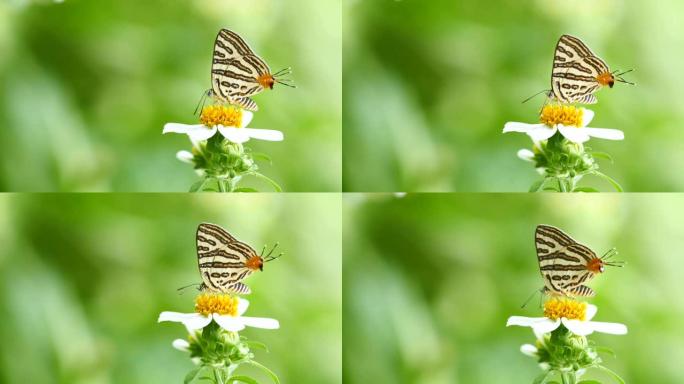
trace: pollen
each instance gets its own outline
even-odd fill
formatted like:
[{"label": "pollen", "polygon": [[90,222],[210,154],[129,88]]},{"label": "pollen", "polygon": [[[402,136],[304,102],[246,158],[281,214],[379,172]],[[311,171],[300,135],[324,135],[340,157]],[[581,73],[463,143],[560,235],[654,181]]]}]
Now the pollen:
[{"label": "pollen", "polygon": [[200,117],[200,122],[207,127],[213,127],[217,125],[220,125],[228,127],[242,127],[242,109],[233,106],[213,105],[203,107]]},{"label": "pollen", "polygon": [[202,293],[195,300],[195,311],[203,315],[207,316],[213,313],[224,315],[237,316],[238,312],[238,298],[227,294],[207,293]]},{"label": "pollen", "polygon": [[556,320],[560,318],[575,319],[584,321],[586,317],[587,303],[565,298],[553,298],[545,302],[544,307],[544,316],[552,320]]},{"label": "pollen", "polygon": [[560,124],[567,126],[582,127],[583,109],[574,106],[558,105],[547,105],[542,110],[540,118],[540,122],[550,127]]}]

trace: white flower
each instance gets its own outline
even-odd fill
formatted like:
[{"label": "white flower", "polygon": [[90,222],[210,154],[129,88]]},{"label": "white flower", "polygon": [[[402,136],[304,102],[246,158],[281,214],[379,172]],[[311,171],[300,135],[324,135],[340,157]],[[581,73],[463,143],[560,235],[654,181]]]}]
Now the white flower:
[{"label": "white flower", "polygon": [[554,331],[562,324],[571,332],[576,335],[585,336],[594,332],[598,332],[619,335],[623,335],[627,333],[627,328],[624,324],[616,323],[598,322],[590,321],[597,312],[597,307],[591,304],[587,304],[585,320],[562,318],[554,320],[546,317],[541,317],[535,318],[531,317],[513,316],[508,319],[506,326],[513,326],[511,325],[531,327],[537,336],[542,335]]},{"label": "white flower", "polygon": [[[522,353],[528,356],[533,357],[537,357],[538,351],[537,347],[531,344],[525,344],[520,347],[521,354]],[[178,340],[175,341],[185,341],[180,339]]]},{"label": "white flower", "polygon": [[[558,130],[567,140],[577,143],[583,143],[587,141],[592,137],[601,138],[611,140],[623,140],[624,136],[623,132],[616,129],[602,128],[592,128],[587,126],[594,117],[594,112],[588,109],[569,106],[564,106],[551,105],[544,107],[542,114],[542,123],[532,124],[517,122],[507,122],[504,127],[503,132],[522,132],[527,134],[535,142],[550,139]],[[568,112],[577,118],[575,124],[563,124],[559,122],[559,116],[561,121],[565,120]],[[565,113],[566,115],[558,116],[559,113]],[[543,115],[547,112],[554,115]]]},{"label": "white flower", "polygon": [[176,158],[182,162],[190,164],[194,164],[193,159],[194,159],[194,155],[190,152],[185,150],[177,151]]},{"label": "white flower", "polygon": [[183,339],[176,339],[172,342],[172,346],[176,349],[185,352],[189,351],[190,344],[187,340]]},{"label": "white flower", "polygon": [[285,138],[282,132],[275,130],[247,128],[253,117],[253,113],[249,111],[241,111],[240,126],[226,126],[219,124],[208,127],[202,124],[191,125],[176,123],[168,123],[164,125],[163,134],[170,133],[178,133],[187,134],[194,145],[201,141],[207,140],[212,137],[218,132],[228,140],[234,143],[243,143],[249,141],[251,138],[270,141],[281,141]]},{"label": "white flower", "polygon": [[[214,321],[225,330],[233,332],[237,332],[242,330],[247,326],[266,329],[279,329],[279,321],[270,318],[248,317],[242,316],[246,311],[249,305],[249,301],[239,298],[235,298],[238,300],[236,317],[228,314],[221,314],[213,313],[206,316],[199,313],[194,313],[162,312],[159,317],[158,322],[166,321],[179,322],[183,323],[190,333],[203,328]],[[174,343],[175,348],[181,347],[181,344],[177,339]]]},{"label": "white flower", "polygon": [[534,162],[535,153],[528,149],[521,149],[517,152],[517,156],[521,159],[525,161],[532,162]]}]

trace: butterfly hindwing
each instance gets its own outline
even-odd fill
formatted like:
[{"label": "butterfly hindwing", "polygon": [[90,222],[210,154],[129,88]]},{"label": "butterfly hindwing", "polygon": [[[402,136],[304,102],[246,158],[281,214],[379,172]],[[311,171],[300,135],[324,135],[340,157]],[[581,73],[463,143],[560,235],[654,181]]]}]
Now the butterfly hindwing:
[{"label": "butterfly hindwing", "polygon": [[582,285],[592,279],[595,275],[587,269],[587,263],[597,256],[590,248],[577,242],[558,228],[540,224],[535,231],[535,241],[540,271],[543,278],[546,290],[554,294],[568,296],[582,296],[582,293],[587,293],[589,288]]},{"label": "butterfly hindwing", "polygon": [[[211,72],[213,93],[220,99],[236,105],[244,106],[241,102],[245,97],[257,94],[264,90],[263,82],[259,80],[271,76],[270,69],[263,59],[256,55],[242,38],[234,32],[223,28],[218,34],[215,42]],[[252,107],[244,109],[257,110],[255,102],[246,103]]]},{"label": "butterfly hindwing", "polygon": [[196,237],[198,265],[205,289],[218,292],[232,292],[233,287],[253,271],[245,263],[251,258],[257,256],[257,252],[248,245],[237,240],[224,229],[215,224],[203,223],[198,226]]},{"label": "butterfly hindwing", "polygon": [[551,83],[552,91],[554,98],[563,103],[575,103],[592,104],[597,100],[592,94],[602,87],[597,78],[602,74],[610,72],[606,63],[592,52],[582,41],[575,37],[564,34],[558,41],[554,55]]}]

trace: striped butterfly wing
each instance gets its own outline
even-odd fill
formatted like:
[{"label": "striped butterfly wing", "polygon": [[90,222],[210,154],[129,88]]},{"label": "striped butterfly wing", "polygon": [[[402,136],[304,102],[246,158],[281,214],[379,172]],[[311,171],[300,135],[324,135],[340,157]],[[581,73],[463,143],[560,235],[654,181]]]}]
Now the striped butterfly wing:
[{"label": "striped butterfly wing", "polygon": [[252,111],[258,110],[258,106],[249,96],[257,94],[265,89],[259,81],[260,77],[270,75],[270,69],[266,63],[252,51],[246,42],[236,33],[226,29],[221,29],[218,34],[214,46],[211,74],[212,74],[212,91],[220,99]]},{"label": "striped butterfly wing", "polygon": [[574,240],[560,229],[545,225],[538,225],[535,232],[535,241],[538,260],[541,274],[544,280],[545,290],[557,295],[570,296],[594,296],[594,291],[583,284],[595,277],[593,273],[587,269],[587,263],[594,258],[596,258],[596,254],[590,249]]},{"label": "striped butterfly wing", "polygon": [[239,241],[218,225],[203,223],[198,226],[196,237],[198,264],[203,283],[201,288],[216,292],[246,294],[250,293],[249,288],[239,281],[251,274],[252,270],[246,267],[246,262],[252,257],[257,255],[255,250],[248,245]]},{"label": "striped butterfly wing", "polygon": [[610,72],[606,63],[595,55],[582,41],[575,37],[564,34],[558,41],[554,55],[551,84],[553,97],[561,102],[570,103],[594,104],[598,101],[593,94],[602,86],[596,78],[603,73]]}]

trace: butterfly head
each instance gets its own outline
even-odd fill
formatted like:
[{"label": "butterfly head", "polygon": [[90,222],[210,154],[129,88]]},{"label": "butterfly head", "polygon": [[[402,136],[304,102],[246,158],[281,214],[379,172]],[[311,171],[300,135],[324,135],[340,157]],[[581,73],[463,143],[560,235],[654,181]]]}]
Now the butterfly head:
[{"label": "butterfly head", "polygon": [[290,83],[293,81],[282,77],[292,73],[291,67],[290,69],[289,67],[272,74],[268,73],[262,75],[257,78],[257,82],[264,88],[273,89],[275,83],[281,84],[291,88],[295,88],[297,87]]},{"label": "butterfly head", "polygon": [[611,260],[611,259],[618,254],[617,249],[613,248],[608,251],[600,258],[596,257],[591,260],[587,263],[587,269],[591,272],[595,274],[603,273],[605,270],[605,266],[623,267],[625,261],[621,261]]},{"label": "butterfly head", "polygon": [[265,249],[266,251],[266,246],[264,246],[260,255],[254,255],[249,259],[248,259],[246,263],[246,267],[253,271],[257,270],[263,271],[263,267],[265,263],[276,259],[282,256],[283,252],[277,255],[273,255],[273,253],[279,244],[277,242],[266,255],[264,255]]},{"label": "butterfly head", "polygon": [[615,81],[615,77],[613,73],[609,72],[606,72],[602,73],[596,78],[597,82],[603,86],[609,86],[611,89],[614,85]]},{"label": "butterfly head", "polygon": [[258,270],[263,271],[263,267],[264,261],[261,256],[255,255],[254,255],[246,261],[245,266],[249,269],[253,271],[254,271]]},{"label": "butterfly head", "polygon": [[261,75],[257,78],[257,81],[261,87],[271,89],[273,89],[274,85],[276,82],[275,78],[272,74],[268,73]]}]

